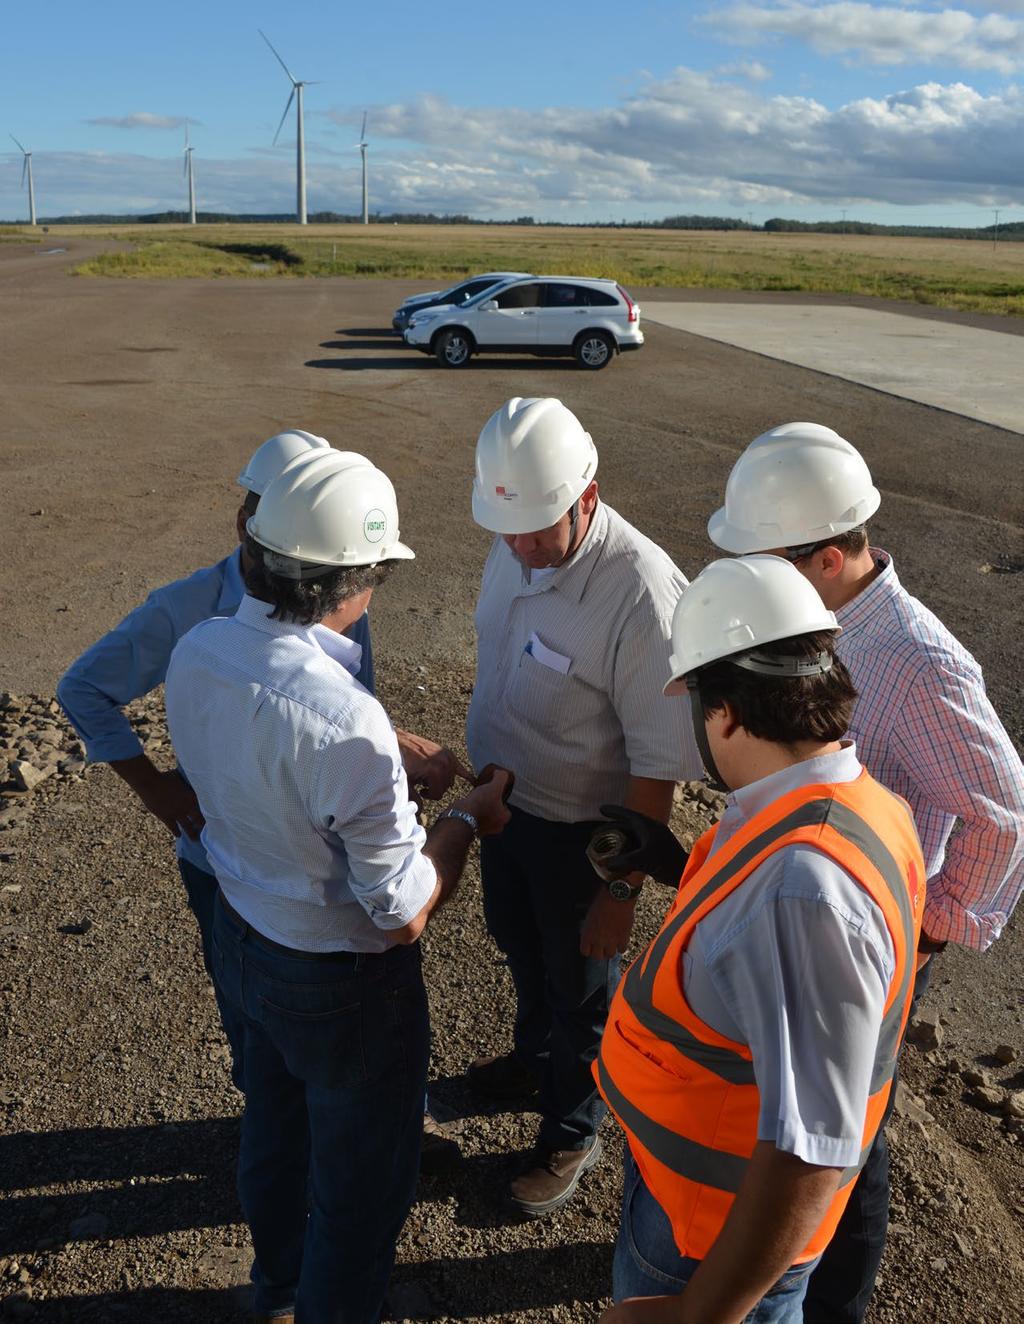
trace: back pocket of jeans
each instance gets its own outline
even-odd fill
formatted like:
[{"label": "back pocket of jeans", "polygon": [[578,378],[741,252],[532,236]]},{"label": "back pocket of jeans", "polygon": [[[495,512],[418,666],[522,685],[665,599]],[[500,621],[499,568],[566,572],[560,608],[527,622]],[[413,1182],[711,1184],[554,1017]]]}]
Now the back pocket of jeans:
[{"label": "back pocket of jeans", "polygon": [[363,1034],[363,1007],[361,1002],[320,1010],[299,1010],[282,1007],[261,996],[260,1001],[262,1025],[292,1075],[308,1084],[326,1087],[357,1086],[366,1082],[368,1076]]}]

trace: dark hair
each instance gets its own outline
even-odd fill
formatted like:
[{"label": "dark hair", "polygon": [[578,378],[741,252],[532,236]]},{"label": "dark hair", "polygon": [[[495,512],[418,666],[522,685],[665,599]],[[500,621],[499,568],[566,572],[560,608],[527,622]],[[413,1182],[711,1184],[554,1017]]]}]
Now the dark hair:
[{"label": "dark hair", "polygon": [[848,556],[857,557],[869,547],[869,539],[866,525],[860,525],[841,534],[816,542],[785,548],[789,560],[803,559],[827,547],[835,547]]},{"label": "dark hair", "polygon": [[247,515],[252,516],[256,511],[260,502],[261,497],[259,493],[251,490],[247,490],[242,504]]},{"label": "dark hair", "polygon": [[396,563],[388,561],[366,566],[340,567],[328,570],[316,578],[297,580],[273,573],[263,564],[263,548],[247,535],[246,548],[252,560],[252,565],[246,576],[246,588],[250,595],[273,605],[270,618],[280,620],[291,620],[306,626],[318,623],[335,611],[346,600],[368,589],[377,587],[387,579]]},{"label": "dark hair", "polygon": [[712,663],[698,672],[700,698],[705,718],[729,703],[742,727],[752,736],[788,746],[806,741],[831,742],[841,738],[848,730],[856,693],[846,667],[835,657],[833,632],[823,631],[759,645],[756,653],[770,657],[789,656],[812,658],[824,651],[834,658],[829,672],[799,677],[773,677],[747,671],[725,659]]}]

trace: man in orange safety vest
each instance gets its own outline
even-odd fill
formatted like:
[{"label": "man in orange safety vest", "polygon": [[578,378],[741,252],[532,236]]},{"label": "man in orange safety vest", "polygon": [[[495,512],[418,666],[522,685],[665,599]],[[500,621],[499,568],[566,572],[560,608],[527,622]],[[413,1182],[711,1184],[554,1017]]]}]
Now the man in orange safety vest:
[{"label": "man in orange safety vest", "polygon": [[628,809],[606,809],[628,829],[633,841],[613,865],[681,884],[660,932],[621,982],[610,1011],[594,1076],[628,1141],[622,1220],[614,1264],[614,1305],[602,1316],[606,1324],[727,1324],[799,1322],[809,1274],[832,1235],[884,1114],[913,989],[925,874],[920,845],[906,804],[871,778],[844,739],[856,693],[833,648],[838,624],[807,580],[783,558],[762,555],[711,563],[685,592],[674,612],[671,693],[689,693],[697,741],[709,775],[729,791],[724,817],[697,842],[688,860],[668,829]]}]

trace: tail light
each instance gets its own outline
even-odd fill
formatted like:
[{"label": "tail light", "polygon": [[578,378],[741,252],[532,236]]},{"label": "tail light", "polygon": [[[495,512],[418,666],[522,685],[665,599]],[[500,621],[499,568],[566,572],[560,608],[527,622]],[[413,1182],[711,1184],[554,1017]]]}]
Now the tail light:
[{"label": "tail light", "polygon": [[619,293],[625,301],[628,311],[628,317],[627,319],[629,323],[637,323],[639,320],[639,313],[636,305],[629,295],[622,287],[617,285],[616,287]]}]

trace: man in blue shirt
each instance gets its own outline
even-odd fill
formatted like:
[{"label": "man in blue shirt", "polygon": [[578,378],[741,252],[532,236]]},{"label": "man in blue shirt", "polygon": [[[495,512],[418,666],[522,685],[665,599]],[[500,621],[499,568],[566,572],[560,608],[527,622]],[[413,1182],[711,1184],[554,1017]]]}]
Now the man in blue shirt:
[{"label": "man in blue shirt", "polygon": [[[56,696],[81,739],[91,762],[107,762],[175,837],[178,862],[190,906],[199,924],[205,968],[212,974],[210,947],[217,882],[199,837],[204,823],[196,796],[178,770],[161,771],[149,760],[122,707],[162,685],[176,642],[203,620],[234,615],[245,593],[245,576],[252,564],[244,546],[246,521],[255,513],[264,489],[296,455],[330,447],[326,439],[298,429],[276,434],[256,450],[237,481],[246,494],[235,515],[239,545],[221,561],[153,591],[145,602],[71,664],[59,683]],[[399,731],[398,739],[409,781],[429,799],[443,796],[457,775],[468,775],[452,754],[429,740]],[[350,629],[348,637],[362,649],[357,679],[373,694],[374,672],[368,616],[364,614]],[[241,1037],[235,1014],[217,993],[221,1017],[232,1050],[234,1083],[241,1086]],[[425,1125],[429,1136],[435,1129],[428,1115]]]}]

